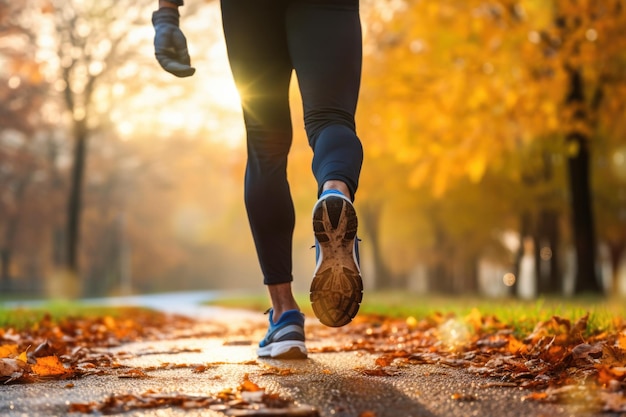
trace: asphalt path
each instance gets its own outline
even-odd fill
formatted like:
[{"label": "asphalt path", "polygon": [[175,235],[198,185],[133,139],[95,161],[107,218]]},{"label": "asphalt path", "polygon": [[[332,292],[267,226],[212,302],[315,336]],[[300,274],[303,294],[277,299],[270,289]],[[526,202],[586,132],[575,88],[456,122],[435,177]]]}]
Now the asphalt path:
[{"label": "asphalt path", "polygon": [[[594,416],[572,406],[547,404],[524,400],[529,391],[503,386],[496,381],[475,375],[464,370],[440,365],[414,365],[398,367],[392,375],[382,376],[365,375],[361,370],[373,367],[375,356],[364,352],[311,353],[307,360],[287,361],[260,359],[255,354],[256,344],[263,335],[267,317],[257,313],[198,305],[201,301],[219,296],[215,293],[181,293],[165,295],[95,300],[89,302],[112,305],[139,305],[192,316],[203,322],[194,333],[206,335],[199,337],[182,337],[165,340],[131,343],[110,350],[125,368],[143,370],[145,378],[122,378],[118,375],[93,375],[70,381],[50,381],[27,384],[0,386],[0,416],[77,416],[94,414],[69,413],[70,404],[100,402],[113,394],[155,392],[176,395],[211,395],[239,386],[246,377],[267,392],[293,399],[304,410],[315,410],[320,417],[434,417],[467,416],[496,417],[543,416],[547,417]],[[225,416],[222,412],[204,408],[191,410],[174,407],[132,411],[121,414],[127,416]],[[328,345],[330,340],[307,340],[308,347]],[[309,318],[306,326],[320,326],[316,321]],[[299,415],[295,414],[245,414],[250,415]],[[201,372],[195,372],[198,365],[206,368]]]}]

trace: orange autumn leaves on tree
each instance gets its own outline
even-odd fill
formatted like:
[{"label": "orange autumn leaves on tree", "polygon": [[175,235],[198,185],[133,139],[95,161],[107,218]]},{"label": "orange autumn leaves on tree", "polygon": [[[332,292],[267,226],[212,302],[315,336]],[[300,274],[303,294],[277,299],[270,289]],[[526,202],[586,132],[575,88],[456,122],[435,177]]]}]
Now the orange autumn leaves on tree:
[{"label": "orange autumn leaves on tree", "polygon": [[512,21],[504,6],[495,2],[426,1],[409,3],[388,22],[379,39],[374,40],[376,52],[371,54],[367,62],[373,74],[366,78],[365,106],[371,97],[373,103],[385,102],[385,106],[377,106],[372,110],[378,117],[369,119],[377,123],[375,135],[398,161],[414,167],[408,178],[409,186],[418,187],[428,183],[434,195],[441,196],[457,178],[469,177],[473,182],[479,182],[485,174],[488,165],[502,169],[500,156],[514,149],[519,143],[530,139],[529,135],[522,135],[516,119],[529,110],[523,97],[533,92],[524,83],[519,56],[520,44],[526,40],[519,35],[517,22]]},{"label": "orange autumn leaves on tree", "polygon": [[[389,155],[412,169],[407,181],[411,187],[429,187],[435,196],[441,196],[456,182],[465,177],[477,183],[490,171],[516,179],[520,176],[519,153],[531,143],[551,138],[551,142],[571,129],[571,109],[564,104],[569,84],[567,69],[575,66],[583,73],[588,91],[586,106],[590,116],[586,131],[603,134],[607,140],[623,131],[622,115],[626,106],[626,80],[623,62],[626,38],[619,33],[626,24],[626,12],[622,1],[555,0],[547,2],[524,0],[489,1],[428,0],[417,2],[406,2],[372,8],[367,17],[364,81],[360,112],[367,115],[361,122],[361,130],[371,152]],[[560,30],[558,22],[570,22],[571,31]]]}]

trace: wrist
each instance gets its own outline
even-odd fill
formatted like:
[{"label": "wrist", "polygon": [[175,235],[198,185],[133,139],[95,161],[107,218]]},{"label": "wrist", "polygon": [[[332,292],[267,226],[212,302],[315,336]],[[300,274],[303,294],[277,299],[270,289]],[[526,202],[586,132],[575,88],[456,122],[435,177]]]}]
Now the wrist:
[{"label": "wrist", "polygon": [[159,8],[173,8],[175,9],[179,7],[184,5],[184,1],[182,0],[159,0]]},{"label": "wrist", "polygon": [[178,27],[180,15],[177,7],[169,7],[165,6],[160,8],[152,13],[152,22],[155,27],[160,24],[172,24]]}]

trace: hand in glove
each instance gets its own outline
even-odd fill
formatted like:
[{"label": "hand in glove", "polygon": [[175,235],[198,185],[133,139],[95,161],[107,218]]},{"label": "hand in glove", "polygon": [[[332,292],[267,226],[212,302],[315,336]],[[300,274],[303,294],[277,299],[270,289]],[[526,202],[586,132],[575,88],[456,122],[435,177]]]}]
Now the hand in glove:
[{"label": "hand in glove", "polygon": [[178,10],[174,8],[163,7],[153,13],[152,18],[152,22],[155,29],[154,45],[156,58],[162,68],[178,77],[187,77],[195,74],[195,68],[190,66],[190,57],[188,52],[186,39],[179,27],[179,15]]}]

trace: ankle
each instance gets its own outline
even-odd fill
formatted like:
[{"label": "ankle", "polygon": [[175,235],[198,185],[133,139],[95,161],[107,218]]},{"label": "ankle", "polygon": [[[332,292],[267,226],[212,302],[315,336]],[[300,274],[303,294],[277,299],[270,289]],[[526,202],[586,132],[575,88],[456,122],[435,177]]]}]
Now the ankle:
[{"label": "ankle", "polygon": [[277,323],[279,321],[283,314],[289,311],[299,311],[299,307],[298,309],[296,305],[296,308],[290,308],[282,310],[278,310],[275,308],[273,308],[273,315],[272,320],[273,318],[273,323]]},{"label": "ankle", "polygon": [[338,180],[329,180],[324,183],[322,187],[322,192],[326,191],[327,190],[336,190],[340,192],[349,199],[351,199],[351,194],[349,189],[346,183],[342,181]]},{"label": "ankle", "polygon": [[268,285],[268,289],[272,305],[273,313],[272,317],[274,322],[278,321],[283,313],[290,310],[299,310],[299,307],[293,295],[291,287],[291,283],[286,283],[284,284]]}]

